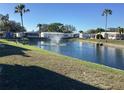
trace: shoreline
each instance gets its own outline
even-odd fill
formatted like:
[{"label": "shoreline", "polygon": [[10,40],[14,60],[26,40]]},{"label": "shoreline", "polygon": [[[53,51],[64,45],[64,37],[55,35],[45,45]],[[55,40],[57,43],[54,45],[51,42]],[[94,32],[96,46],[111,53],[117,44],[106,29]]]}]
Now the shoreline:
[{"label": "shoreline", "polygon": [[[120,71],[123,72],[124,71],[124,70],[111,67],[104,65],[99,64],[87,61],[78,59],[79,58],[75,58],[68,56],[64,55],[53,52],[39,48],[35,46],[28,45],[24,45],[20,43],[17,44],[17,43],[10,41],[3,40],[5,41],[1,40],[3,41],[0,40],[3,44],[11,45],[19,47],[31,50],[41,53],[42,51],[46,54],[54,55],[58,57],[61,57],[74,60],[79,61],[80,64],[82,62],[87,63],[91,65],[94,64],[92,65],[97,65],[99,67],[105,68],[109,70],[114,70],[115,72],[118,71],[116,72]],[[97,42],[91,41],[84,41],[86,42],[93,43],[97,44]],[[20,46],[18,46],[18,45],[19,45]],[[124,74],[124,73],[123,73],[123,74]]]},{"label": "shoreline", "polygon": [[[124,45],[119,45],[110,43],[106,43],[101,41],[100,43],[102,43],[104,47],[105,46],[117,48],[121,48],[124,49]],[[78,39],[84,42],[92,43],[96,44],[100,42],[96,41],[91,41],[82,39]]]}]

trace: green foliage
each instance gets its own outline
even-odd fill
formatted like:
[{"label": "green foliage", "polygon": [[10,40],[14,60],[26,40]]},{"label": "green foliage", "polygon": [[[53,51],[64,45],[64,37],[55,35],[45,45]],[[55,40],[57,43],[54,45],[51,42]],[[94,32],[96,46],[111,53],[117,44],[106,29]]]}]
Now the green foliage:
[{"label": "green foliage", "polygon": [[76,31],[76,28],[74,26],[70,25],[66,25],[64,26],[65,30],[64,32],[67,33],[73,33],[71,32]]},{"label": "green foliage", "polygon": [[95,29],[91,29],[86,32],[89,34],[93,34],[97,33]]},{"label": "green foliage", "polygon": [[70,25],[65,25],[61,23],[52,23],[50,24],[37,24],[38,29],[39,27],[39,32],[58,32],[67,33],[71,33],[76,30],[74,26]]},{"label": "green foliage", "polygon": [[23,4],[18,4],[15,8],[15,13],[19,13],[21,17],[21,23],[23,27],[23,14],[30,11],[30,10],[25,8],[27,7]]},{"label": "green foliage", "polygon": [[105,32],[105,30],[101,28],[97,28],[96,30],[96,34],[97,33]]},{"label": "green foliage", "polygon": [[15,13],[21,13],[19,14],[24,15],[22,14],[30,11],[28,8],[27,10],[24,4],[18,4],[15,8]]},{"label": "green foliage", "polygon": [[39,32],[47,32],[48,30],[48,25],[46,24],[37,24],[37,26],[39,29],[38,33]]},{"label": "green foliage", "polygon": [[26,31],[24,27],[21,26],[21,24],[11,20],[9,20],[9,15],[8,14],[6,15],[2,15],[1,13],[0,18],[0,30],[3,31],[17,32],[21,32]]},{"label": "green foliage", "polygon": [[78,32],[83,33],[85,33],[81,30]]},{"label": "green foliage", "polygon": [[87,31],[87,33],[91,34],[102,33],[100,32],[105,32],[105,29],[101,28],[96,28],[98,29],[91,29]]},{"label": "green foliage", "polygon": [[124,28],[118,27],[118,30],[121,36],[122,33],[124,33]]},{"label": "green foliage", "polygon": [[110,9],[104,9],[103,14],[102,12],[102,16],[105,16],[112,15],[112,10]]},{"label": "green foliage", "polygon": [[14,21],[11,21],[9,22],[10,24],[11,29],[10,27],[11,30],[9,31],[14,32],[23,32],[27,30],[25,28],[21,26],[21,24]]},{"label": "green foliage", "polygon": [[62,32],[61,27],[64,25],[60,23],[53,23],[48,26],[48,31],[51,32],[61,32],[61,30]]},{"label": "green foliage", "polygon": [[1,14],[0,17],[0,27],[2,31],[3,29],[7,31],[9,30],[9,15],[8,14],[4,15]]}]

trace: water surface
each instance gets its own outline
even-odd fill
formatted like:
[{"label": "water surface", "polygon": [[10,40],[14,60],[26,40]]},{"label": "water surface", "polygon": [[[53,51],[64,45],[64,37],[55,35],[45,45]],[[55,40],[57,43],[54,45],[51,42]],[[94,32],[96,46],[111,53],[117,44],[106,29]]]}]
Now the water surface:
[{"label": "water surface", "polygon": [[55,52],[61,54],[72,57],[77,58],[83,60],[92,62],[105,65],[111,67],[120,69],[124,70],[124,49],[120,49],[112,47],[103,46],[99,46],[95,44],[83,42],[81,41],[68,41],[70,40],[63,41],[59,44],[52,43],[47,41],[48,42],[44,41],[40,41],[34,40],[35,41],[31,41],[31,44],[35,45],[43,49]]}]

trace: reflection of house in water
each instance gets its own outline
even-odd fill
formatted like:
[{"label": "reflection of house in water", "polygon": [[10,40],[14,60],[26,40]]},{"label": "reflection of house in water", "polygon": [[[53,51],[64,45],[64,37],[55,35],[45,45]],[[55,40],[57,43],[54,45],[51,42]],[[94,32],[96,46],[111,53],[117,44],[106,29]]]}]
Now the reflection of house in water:
[{"label": "reflection of house in water", "polygon": [[121,59],[124,59],[124,50],[111,47],[103,46],[97,46],[96,44],[96,57],[98,61],[99,59],[99,63],[109,65],[115,67],[117,66],[118,68],[118,66],[121,67],[124,65],[124,60]]},{"label": "reflection of house in water", "polygon": [[119,65],[120,67],[124,65],[124,60],[122,60],[124,56],[124,54],[122,50],[123,49],[115,49],[116,53],[115,56],[116,54],[116,65]]},{"label": "reflection of house in water", "polygon": [[[124,50],[123,48],[122,53],[124,55]],[[123,57],[124,60],[124,56]]]},{"label": "reflection of house in water", "polygon": [[117,53],[116,48],[108,47],[106,47],[108,52],[107,54],[109,55],[107,55],[110,60],[109,60],[111,64],[112,65],[116,64],[116,57],[117,59],[116,53],[116,51]]}]

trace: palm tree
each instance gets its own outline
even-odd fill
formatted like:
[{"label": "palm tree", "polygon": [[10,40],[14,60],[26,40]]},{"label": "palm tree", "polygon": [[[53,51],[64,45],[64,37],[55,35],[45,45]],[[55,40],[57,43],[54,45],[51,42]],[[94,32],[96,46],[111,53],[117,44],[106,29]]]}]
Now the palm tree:
[{"label": "palm tree", "polygon": [[19,13],[21,17],[21,22],[23,28],[23,14],[30,11],[28,8],[27,10],[24,4],[20,4],[16,6],[15,9],[15,13]]},{"label": "palm tree", "polygon": [[37,24],[38,29],[39,27],[39,32],[41,32],[42,24],[38,23],[40,24]]},{"label": "palm tree", "polygon": [[[108,15],[112,15],[112,10],[110,9],[104,9],[103,14],[102,12],[102,16],[105,16],[106,20],[105,28],[105,32],[107,29],[107,22],[108,20],[107,19]],[[107,43],[107,39],[106,37],[106,41]]]}]

